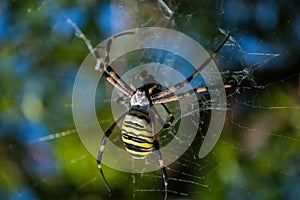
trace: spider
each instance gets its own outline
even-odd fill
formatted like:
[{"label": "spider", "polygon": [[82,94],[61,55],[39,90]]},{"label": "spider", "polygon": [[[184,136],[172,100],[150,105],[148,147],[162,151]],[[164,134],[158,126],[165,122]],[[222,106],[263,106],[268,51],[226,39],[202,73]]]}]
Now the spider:
[{"label": "spider", "polygon": [[[97,61],[95,68],[105,75],[106,80],[124,94],[126,95],[118,99],[118,103],[129,104],[129,110],[120,116],[106,131],[102,139],[97,158],[97,165],[100,173],[105,185],[109,192],[112,192],[102,170],[101,162],[107,139],[112,133],[114,131],[118,124],[122,122],[121,133],[121,137],[125,148],[131,155],[135,159],[143,159],[150,153],[155,152],[157,155],[164,183],[164,199],[167,200],[168,188],[168,179],[165,165],[164,164],[163,157],[159,147],[158,134],[156,131],[156,125],[153,120],[153,115],[150,109],[152,109],[156,118],[160,118],[161,123],[162,121],[154,105],[160,104],[169,115],[169,119],[163,126],[164,129],[170,127],[175,118],[164,103],[176,101],[195,93],[200,93],[208,91],[208,87],[205,86],[193,89],[186,92],[177,94],[175,96],[174,92],[188,84],[204,68],[212,61],[231,36],[228,34],[226,38],[220,46],[185,80],[163,90],[161,85],[157,82],[153,76],[144,71],[137,75],[132,77],[129,85],[123,81],[110,65],[110,52],[112,41],[116,38],[126,34],[136,34],[130,31],[118,34],[108,39],[105,49],[105,55],[104,59],[99,56],[97,49],[93,48],[89,41],[77,26],[77,25],[68,19],[68,23],[71,24],[93,54]],[[140,79],[144,84],[140,87],[136,88],[132,81],[136,79]],[[227,84],[226,83],[225,88],[229,88],[232,86]]]}]

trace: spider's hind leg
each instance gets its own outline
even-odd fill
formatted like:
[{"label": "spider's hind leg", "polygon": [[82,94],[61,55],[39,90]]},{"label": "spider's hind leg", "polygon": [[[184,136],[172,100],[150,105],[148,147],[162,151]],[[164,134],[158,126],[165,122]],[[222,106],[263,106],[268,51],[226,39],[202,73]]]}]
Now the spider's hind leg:
[{"label": "spider's hind leg", "polygon": [[162,172],[162,176],[164,183],[164,188],[165,193],[164,200],[168,199],[167,198],[168,190],[168,178],[165,165],[164,164],[163,158],[159,146],[158,136],[156,132],[156,125],[153,121],[152,124],[153,137],[154,143],[154,150],[155,150],[159,160],[159,164]]},{"label": "spider's hind leg", "polygon": [[172,123],[173,123],[174,119],[175,119],[173,115],[169,110],[165,104],[161,104],[164,108],[167,113],[168,113],[169,117],[169,118],[168,122],[164,124],[163,128],[169,128]]},{"label": "spider's hind leg", "polygon": [[121,122],[124,118],[126,113],[125,113],[116,121],[110,126],[103,136],[99,150],[97,158],[97,165],[102,178],[106,187],[109,192],[111,192],[111,190],[107,181],[104,175],[101,164],[103,154],[107,138],[108,138],[115,129],[117,126],[117,124]]}]

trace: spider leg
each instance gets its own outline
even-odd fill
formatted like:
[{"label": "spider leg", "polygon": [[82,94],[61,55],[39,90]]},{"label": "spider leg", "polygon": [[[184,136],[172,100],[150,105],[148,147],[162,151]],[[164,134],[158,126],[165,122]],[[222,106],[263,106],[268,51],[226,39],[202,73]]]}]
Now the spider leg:
[{"label": "spider leg", "polygon": [[136,88],[133,83],[134,80],[136,79],[140,79],[140,76],[138,75],[134,75],[136,76],[132,76],[130,80],[130,87],[132,90],[136,90]]},{"label": "spider leg", "polygon": [[108,138],[117,126],[117,124],[121,122],[123,120],[126,113],[124,114],[118,118],[118,120],[113,123],[108,129],[103,136],[97,158],[97,165],[102,178],[106,187],[109,192],[111,192],[111,190],[107,181],[105,177],[102,169],[101,162],[105,146],[107,138]]},{"label": "spider leg", "polygon": [[126,32],[112,37],[107,41],[105,55],[104,64],[103,62],[99,55],[97,51],[95,51],[94,56],[95,56],[97,60],[96,71],[97,69],[101,72],[103,72],[105,77],[106,77],[107,81],[111,83],[112,85],[116,87],[128,96],[131,96],[131,94],[133,91],[120,77],[109,64],[110,58],[110,52],[112,41],[116,38],[122,35],[127,34],[132,34],[135,32]]},{"label": "spider leg", "polygon": [[129,31],[128,32],[124,32],[114,36],[108,39],[107,44],[106,42],[105,55],[104,62],[103,62],[98,53],[98,52],[94,54],[97,60],[97,65],[99,66],[99,70],[96,65],[96,71],[97,69],[101,72],[103,71],[107,71],[108,73],[119,87],[122,87],[123,92],[125,89],[126,93],[125,94],[129,96],[133,91],[120,77],[114,70],[110,65],[110,51],[112,43],[113,40],[123,35],[130,34],[135,34],[135,32]]},{"label": "spider leg", "polygon": [[153,146],[154,144],[154,149],[156,152],[159,160],[159,164],[162,172],[162,177],[164,181],[165,194],[164,199],[165,200],[167,199],[168,188],[168,179],[166,170],[163,159],[159,146],[158,137],[156,133],[156,126],[154,122],[152,122],[153,139],[154,141]]},{"label": "spider leg", "polygon": [[113,40],[117,38],[118,37],[128,34],[135,34],[135,32],[133,31],[125,31],[127,32],[120,33],[116,35],[115,35],[108,39],[106,46],[106,50],[104,62],[105,66],[108,66],[110,61],[110,55],[109,57],[111,45]]},{"label": "spider leg", "polygon": [[169,119],[167,123],[165,123],[163,128],[169,128],[172,123],[173,123],[174,119],[175,119],[173,115],[169,110],[166,105],[162,103],[162,105],[167,113],[169,114]]},{"label": "spider leg", "polygon": [[[176,101],[184,97],[190,96],[191,94],[196,93],[200,93],[208,91],[209,88],[205,86],[206,87],[201,87],[190,90],[186,92],[172,95],[166,97],[158,98],[159,99],[152,100],[152,104],[161,104]],[[231,85],[227,85],[229,84],[222,86],[210,86],[210,89],[217,89],[222,87],[227,88],[231,88]]]},{"label": "spider leg", "polygon": [[125,85],[120,83],[120,80],[122,79],[116,80],[115,78],[105,71],[104,70],[103,74],[108,82],[112,84],[115,87],[119,89],[119,91],[120,91],[124,94],[130,97],[131,96],[133,91],[130,89],[129,91]]},{"label": "spider leg", "polygon": [[159,122],[163,129],[169,128],[172,123],[173,123],[174,119],[175,119],[173,115],[164,104],[162,104],[165,110],[168,114],[170,118],[169,119],[167,122],[164,122],[164,121],[159,114],[156,108],[154,107],[152,107],[152,117],[154,114],[154,116]]},{"label": "spider leg", "polygon": [[114,70],[109,64],[106,68],[106,69],[111,77],[113,78],[111,79],[114,79],[118,85],[125,89],[129,94],[133,92],[134,90],[127,85],[121,78]]},{"label": "spider leg", "polygon": [[228,35],[221,45],[211,54],[209,58],[208,58],[194,71],[192,75],[191,75],[185,80],[172,86],[171,87],[156,94],[151,95],[150,98],[152,100],[158,99],[162,97],[170,94],[178,89],[183,87],[187,85],[192,79],[198,75],[200,71],[204,69],[215,57],[217,54],[225,44],[231,36],[229,33]]},{"label": "spider leg", "polygon": [[161,126],[164,126],[165,124],[164,120],[163,120],[159,114],[157,109],[153,106],[152,108],[151,106],[151,112],[152,110],[151,116],[153,120],[153,116],[157,119]]},{"label": "spider leg", "polygon": [[96,65],[95,69],[101,71],[99,72],[103,73],[106,78],[107,81],[120,90],[120,91],[128,96],[131,96],[132,91],[131,89],[119,76],[109,65],[110,57],[109,57],[111,45],[113,40],[118,37],[127,34],[135,34],[135,32],[131,31],[121,33],[110,38],[107,42],[105,50],[105,54],[104,63],[103,60],[100,56],[96,48],[93,47],[90,42],[87,38],[79,28],[71,19],[67,19],[67,23],[69,23],[75,30],[78,36],[79,37],[83,40],[86,45],[91,53],[93,54],[96,59]]}]

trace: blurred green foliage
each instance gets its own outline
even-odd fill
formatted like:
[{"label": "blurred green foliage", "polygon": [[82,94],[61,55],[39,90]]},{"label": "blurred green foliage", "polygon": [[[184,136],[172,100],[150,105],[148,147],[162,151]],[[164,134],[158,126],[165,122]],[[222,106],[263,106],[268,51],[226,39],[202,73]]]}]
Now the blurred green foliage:
[{"label": "blurred green foliage", "polygon": [[[104,170],[113,191],[110,198],[98,172],[95,160],[84,147],[76,133],[72,115],[72,89],[78,69],[88,52],[83,42],[75,36],[74,30],[65,22],[66,18],[71,18],[83,31],[94,45],[108,37],[125,29],[147,26],[159,26],[173,28],[190,36],[202,44],[211,52],[225,37],[218,32],[218,27],[231,32],[237,43],[231,48],[226,46],[217,61],[223,64],[221,69],[230,73],[225,73],[225,80],[236,83],[235,75],[245,69],[253,69],[254,74],[246,75],[242,73],[246,81],[238,82],[239,92],[230,91],[228,116],[222,136],[213,151],[204,159],[197,158],[201,138],[198,138],[187,152],[179,161],[168,167],[170,192],[168,199],[300,199],[300,154],[299,69],[300,24],[299,5],[296,1],[203,1],[171,0],[165,2],[174,12],[173,18],[168,19],[157,1],[135,1],[131,0],[109,1],[66,1],[62,0],[34,1],[5,1],[0,2],[0,149],[0,199],[132,199],[163,198],[161,174],[157,172],[135,175],[117,171],[104,166]],[[112,122],[111,112],[108,105],[100,105],[101,115],[109,121],[105,126],[109,127]],[[31,142],[51,134],[55,138],[38,142]],[[280,54],[280,57],[269,60],[269,56],[263,53]],[[238,48],[239,43],[245,52]],[[261,54],[253,55],[244,52]]]}]

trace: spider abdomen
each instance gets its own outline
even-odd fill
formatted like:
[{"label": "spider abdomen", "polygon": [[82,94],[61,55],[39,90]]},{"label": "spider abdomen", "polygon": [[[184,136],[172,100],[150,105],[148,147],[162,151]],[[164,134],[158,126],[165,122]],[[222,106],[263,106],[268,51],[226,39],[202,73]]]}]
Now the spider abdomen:
[{"label": "spider abdomen", "polygon": [[152,128],[150,124],[150,119],[149,115],[142,112],[138,110],[132,110],[127,114],[126,114],[124,119],[123,122],[121,130],[122,136],[122,140],[124,144],[125,149],[130,153],[133,158],[138,159],[142,159],[146,157],[153,149],[153,141]]}]

